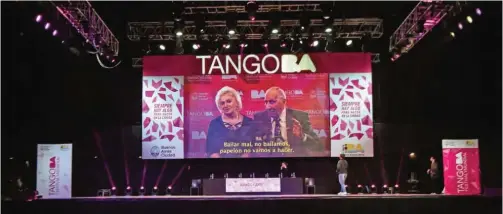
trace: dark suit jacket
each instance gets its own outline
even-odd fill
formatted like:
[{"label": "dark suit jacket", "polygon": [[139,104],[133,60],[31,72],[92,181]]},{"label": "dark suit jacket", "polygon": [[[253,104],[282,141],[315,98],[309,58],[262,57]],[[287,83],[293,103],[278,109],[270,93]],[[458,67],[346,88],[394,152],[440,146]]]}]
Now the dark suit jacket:
[{"label": "dark suit jacket", "polygon": [[[306,156],[305,152],[308,150],[315,151],[320,151],[324,149],[324,148],[317,135],[313,130],[310,122],[308,113],[301,111],[287,108],[286,111],[287,139],[288,142],[294,150],[294,153],[288,156]],[[271,141],[272,133],[272,124],[271,119],[267,111],[263,111],[255,114],[253,122],[258,137],[265,141]],[[300,138],[294,136],[292,131],[293,123],[293,118],[300,122],[303,131],[307,139],[304,141],[302,135]]]}]

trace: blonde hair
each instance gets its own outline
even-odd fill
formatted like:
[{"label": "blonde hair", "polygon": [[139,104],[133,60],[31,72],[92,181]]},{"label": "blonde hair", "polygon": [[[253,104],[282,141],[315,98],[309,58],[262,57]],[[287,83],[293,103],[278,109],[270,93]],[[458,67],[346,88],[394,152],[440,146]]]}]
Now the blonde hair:
[{"label": "blonde hair", "polygon": [[220,98],[225,94],[230,94],[234,96],[238,105],[238,110],[241,110],[242,108],[242,104],[241,97],[238,91],[233,88],[228,86],[224,86],[218,91],[215,97],[215,103],[217,107],[219,110],[220,112],[219,102]]}]

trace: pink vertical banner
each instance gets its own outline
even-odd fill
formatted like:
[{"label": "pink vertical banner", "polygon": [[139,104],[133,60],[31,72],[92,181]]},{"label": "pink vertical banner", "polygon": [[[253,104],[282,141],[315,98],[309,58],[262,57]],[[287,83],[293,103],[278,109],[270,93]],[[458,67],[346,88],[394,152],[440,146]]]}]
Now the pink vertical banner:
[{"label": "pink vertical banner", "polygon": [[444,184],[445,188],[445,194],[450,195],[477,195],[481,193],[480,177],[479,156],[478,140],[442,140],[443,156]]}]

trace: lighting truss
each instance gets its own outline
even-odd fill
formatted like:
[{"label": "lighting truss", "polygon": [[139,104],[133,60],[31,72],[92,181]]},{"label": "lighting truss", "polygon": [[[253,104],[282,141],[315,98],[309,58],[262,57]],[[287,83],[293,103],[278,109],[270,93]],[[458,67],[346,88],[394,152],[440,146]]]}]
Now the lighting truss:
[{"label": "lighting truss", "polygon": [[[132,67],[135,68],[142,68],[143,66],[143,58],[132,58]],[[380,61],[380,54],[378,53],[372,53],[371,55],[372,63],[379,63]]]},{"label": "lighting truss", "polygon": [[[438,24],[439,24],[446,15],[451,11],[453,7],[452,3],[440,1],[420,1],[391,36],[390,39],[389,52],[396,52],[392,59],[393,61],[399,58],[402,53],[407,53]],[[420,26],[424,21],[424,30],[421,32],[417,32]]]},{"label": "lighting truss", "polygon": [[[332,35],[336,38],[347,39],[360,39],[365,35],[369,35],[373,38],[379,38],[383,35],[382,19],[376,18],[353,18],[351,19],[334,19]],[[132,41],[140,41],[141,37],[153,41],[172,41],[176,40],[174,21],[168,21],[166,22],[128,22],[128,38]],[[253,21],[247,20],[238,20],[236,30],[236,34],[232,35],[229,39],[239,39],[242,34],[246,35],[246,39],[253,40],[262,39],[263,34],[269,29],[269,20],[257,20]],[[208,36],[228,36],[228,29],[226,25],[226,21],[206,21],[206,34],[201,34],[199,39],[208,40]],[[280,33],[271,35],[270,39],[277,39],[283,36],[290,37],[295,28],[300,26],[300,20],[281,20],[281,25]],[[312,34],[312,38],[317,39],[325,37],[328,34],[324,32],[325,26],[322,19],[312,19],[310,25]],[[183,40],[198,40],[198,35],[194,21],[186,21],[183,31]],[[307,33],[301,37],[308,37]]]},{"label": "lighting truss", "polygon": [[[51,1],[52,5],[56,7],[59,12],[77,31],[81,36],[97,50],[101,52],[108,52],[115,56],[119,55],[119,42],[112,32],[87,0],[83,1]],[[82,23],[87,23],[87,26],[86,26]]]},{"label": "lighting truss", "polygon": [[[262,5],[258,5],[257,13],[276,12],[303,12],[301,11],[317,12],[321,11],[320,4],[287,4],[281,5],[283,4],[271,5]],[[247,13],[244,5],[238,6],[227,6],[224,5],[220,6],[208,6],[186,7],[184,9],[184,15],[199,14],[223,14],[232,12],[239,13]]]}]

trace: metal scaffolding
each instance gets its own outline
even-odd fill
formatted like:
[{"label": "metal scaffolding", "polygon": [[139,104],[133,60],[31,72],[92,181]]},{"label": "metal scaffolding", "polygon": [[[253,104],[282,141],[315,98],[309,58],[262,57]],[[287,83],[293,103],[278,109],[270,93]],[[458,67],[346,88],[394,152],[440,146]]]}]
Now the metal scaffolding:
[{"label": "metal scaffolding", "polygon": [[[262,5],[258,5],[257,13],[276,12],[300,12],[305,11],[316,12],[321,11],[320,4],[288,4],[266,5]],[[184,9],[184,15],[201,14],[222,14],[234,12],[237,13],[247,13],[246,9],[244,5],[234,6],[228,6],[223,5],[219,6],[208,6],[186,7]]]},{"label": "metal scaffolding", "polygon": [[102,53],[108,52],[115,56],[119,55],[119,42],[112,32],[87,0],[85,1],[51,1],[52,5],[56,7],[59,12],[77,31],[81,36],[97,50]]},{"label": "metal scaffolding", "polygon": [[[373,38],[379,38],[383,35],[382,19],[376,18],[355,18],[351,19],[335,19],[333,23],[333,34],[335,38],[357,39],[361,38],[365,35],[369,35]],[[139,41],[143,38],[153,41],[172,41],[176,40],[175,30],[175,23],[171,21],[165,22],[132,22],[128,23],[128,38],[132,41]],[[238,39],[243,34],[250,40],[262,39],[263,34],[269,29],[269,20],[257,20],[253,21],[247,20],[237,20],[236,34],[228,39]],[[209,36],[228,36],[228,28],[225,21],[206,21],[206,28],[208,33],[200,35],[203,40],[207,40]],[[296,27],[300,26],[300,20],[280,20],[281,27],[278,34],[272,34],[269,39],[277,39],[283,36],[289,37]],[[310,26],[313,38],[322,38],[328,34],[324,32],[325,26],[322,19],[311,19]],[[194,21],[186,21],[183,30],[183,40],[197,40],[198,36]]]},{"label": "metal scaffolding", "polygon": [[438,24],[442,21],[442,20],[453,8],[452,3],[448,3],[441,1],[420,1],[391,36],[390,39],[389,51],[393,53],[392,61],[393,61],[399,58],[404,53],[408,52]]}]

